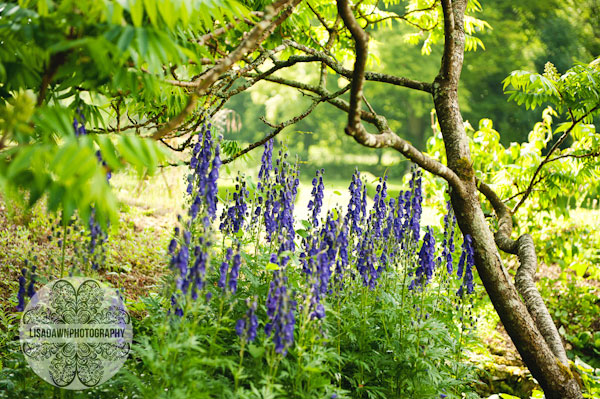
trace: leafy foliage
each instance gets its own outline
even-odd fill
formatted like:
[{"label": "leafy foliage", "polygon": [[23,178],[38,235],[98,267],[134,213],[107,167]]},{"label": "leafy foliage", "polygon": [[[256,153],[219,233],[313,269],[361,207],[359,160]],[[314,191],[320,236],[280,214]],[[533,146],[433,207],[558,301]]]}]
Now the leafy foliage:
[{"label": "leafy foliage", "polygon": [[[123,396],[185,398],[204,392],[207,397],[385,398],[395,394],[426,398],[444,396],[449,398],[476,397],[467,385],[474,380],[474,368],[464,362],[474,342],[471,298],[461,287],[472,289],[472,255],[454,256],[454,222],[451,212],[444,219],[444,231],[428,228],[421,245],[420,220],[421,182],[417,171],[408,190],[389,196],[383,178],[377,183],[374,208],[366,209],[366,186],[357,172],[350,190],[356,200],[347,212],[335,208],[323,217],[317,204],[322,186],[315,184],[313,208],[316,219],[301,220],[293,230],[287,230],[287,211],[294,205],[285,199],[296,172],[283,151],[269,167],[272,148],[267,144],[259,181],[255,184],[248,178],[237,179],[231,202],[224,204],[218,232],[210,221],[214,172],[219,150],[211,148],[210,132],[205,131],[192,166],[190,210],[169,246],[172,272],[161,292],[128,305],[132,313],[146,315],[134,324],[136,340],[133,355],[119,375],[107,384],[91,391],[95,397]],[[0,381],[7,395],[45,395],[51,387],[29,383],[35,379],[17,352],[5,361]],[[292,312],[292,323],[272,328],[279,310],[274,305],[277,284],[286,287],[289,296],[282,315]],[[254,300],[257,319],[253,335],[238,322],[247,319],[249,306]],[[269,206],[272,196],[283,201],[271,220]],[[204,157],[214,158],[204,182]],[[284,351],[279,350],[281,339],[288,341]],[[195,198],[202,198],[197,210],[193,210]],[[244,190],[247,183],[252,187],[252,197]],[[186,288],[185,278],[196,276]],[[443,245],[435,245],[435,235]],[[275,230],[268,230],[273,222]]]},{"label": "leafy foliage", "polygon": [[[0,52],[0,182],[4,191],[18,198],[25,192],[31,205],[47,194],[49,211],[61,209],[66,222],[76,210],[87,221],[93,206],[99,223],[106,225],[109,220],[114,224],[118,222],[116,200],[104,178],[106,172],[94,153],[98,152],[109,171],[116,171],[128,164],[143,172],[152,173],[158,164],[165,159],[165,153],[155,142],[132,135],[121,135],[120,121],[126,113],[135,126],[152,119],[159,123],[180,111],[186,102],[185,92],[164,82],[166,65],[187,65],[178,72],[188,77],[201,72],[200,57],[213,57],[205,47],[193,44],[201,34],[211,31],[215,19],[227,23],[242,17],[251,17],[246,7],[235,1],[192,2],[135,0],[126,2],[99,1],[28,1],[0,4],[2,46]],[[71,124],[74,119],[88,121],[88,131],[103,133],[112,132],[117,134],[76,138]],[[107,126],[116,121],[117,129],[107,131]]]},{"label": "leafy foliage", "polygon": [[560,113],[569,111],[573,119],[584,117],[584,121],[591,122],[593,119],[591,114],[596,111],[600,100],[600,57],[588,65],[580,64],[573,67],[561,76],[551,63],[547,63],[544,74],[540,74],[523,71],[515,71],[503,81],[504,89],[511,85],[514,89],[506,91],[510,95],[509,100],[515,101],[520,105],[525,104],[526,108],[535,108],[545,103],[552,103]]}]

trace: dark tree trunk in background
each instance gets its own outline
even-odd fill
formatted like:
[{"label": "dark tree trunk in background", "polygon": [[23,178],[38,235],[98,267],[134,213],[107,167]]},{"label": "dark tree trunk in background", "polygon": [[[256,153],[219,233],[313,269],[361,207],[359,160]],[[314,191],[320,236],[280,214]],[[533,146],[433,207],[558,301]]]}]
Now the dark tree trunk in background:
[{"label": "dark tree trunk in background", "polygon": [[428,116],[422,117],[424,116],[419,117],[415,115],[412,105],[409,104],[406,108],[407,114],[407,132],[412,135],[412,141],[416,143],[419,148],[426,149],[426,141],[428,130],[430,127],[427,122],[428,122]]},{"label": "dark tree trunk in background", "polygon": [[313,143],[313,139],[312,134],[305,133],[300,136],[302,136],[303,150],[306,155],[307,160],[309,156],[309,151],[310,147]]}]

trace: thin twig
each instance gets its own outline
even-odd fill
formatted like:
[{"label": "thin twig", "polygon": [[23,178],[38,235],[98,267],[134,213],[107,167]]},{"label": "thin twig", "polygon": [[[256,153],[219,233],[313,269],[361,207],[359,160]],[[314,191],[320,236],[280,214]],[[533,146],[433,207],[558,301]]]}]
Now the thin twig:
[{"label": "thin twig", "polygon": [[549,151],[544,159],[536,169],[532,177],[528,186],[525,190],[524,194],[519,201],[515,206],[512,211],[514,213],[522,206],[525,201],[529,196],[535,184],[537,184],[540,180],[536,181],[537,176],[541,171],[545,164],[551,161],[550,160],[552,155],[559,147],[569,135],[574,128],[579,123],[596,110],[600,108],[600,105],[597,105],[591,109],[579,118],[573,119],[571,125],[559,138],[554,144]]}]

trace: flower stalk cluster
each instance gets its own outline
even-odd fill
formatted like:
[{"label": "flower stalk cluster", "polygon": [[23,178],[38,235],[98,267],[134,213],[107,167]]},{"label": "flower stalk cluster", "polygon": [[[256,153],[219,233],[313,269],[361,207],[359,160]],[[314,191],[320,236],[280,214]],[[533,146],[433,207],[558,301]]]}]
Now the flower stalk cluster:
[{"label": "flower stalk cluster", "polygon": [[[213,227],[217,206],[217,182],[220,164],[219,146],[208,123],[200,133],[192,154],[188,190],[190,206],[187,218],[180,218],[181,228],[177,227],[168,248],[175,277],[176,290],[172,298],[172,308],[175,314],[184,315],[190,302],[186,299],[196,300],[202,292],[207,301],[213,293],[220,295],[218,321],[231,319],[221,317],[223,305],[229,303],[229,311],[240,308],[236,304],[249,291],[244,288],[249,280],[267,278],[269,288],[262,307],[260,298],[247,297],[245,310],[237,315],[234,329],[243,344],[254,341],[262,330],[273,345],[273,353],[284,357],[296,341],[295,335],[305,333],[307,323],[325,319],[329,308],[344,289],[359,289],[361,296],[374,291],[387,280],[382,277],[396,273],[400,264],[404,269],[405,287],[416,292],[423,292],[444,265],[448,273],[452,272],[455,235],[455,218],[449,203],[444,220],[442,245],[438,251],[433,227],[421,227],[423,209],[422,178],[420,169],[413,168],[407,190],[391,196],[387,176],[380,178],[375,187],[372,207],[368,208],[368,184],[356,169],[349,187],[350,199],[345,212],[340,208],[329,209],[323,216],[324,183],[322,170],[318,170],[313,180],[307,219],[296,223],[294,216],[295,202],[299,184],[298,163],[290,163],[284,150],[273,160],[273,140],[265,143],[256,187],[240,174],[236,177],[234,191],[223,206],[217,230]],[[255,261],[259,259],[257,252],[258,244],[264,249],[262,256],[269,256],[265,272],[252,277],[241,273],[245,250],[250,242],[255,243]],[[465,276],[461,285],[467,293],[473,292],[473,259],[471,238],[466,236],[463,245],[463,255],[458,266],[460,277]],[[303,277],[300,282],[287,278],[296,273],[295,265],[299,266]],[[263,329],[259,329],[261,313],[265,319]],[[256,266],[249,264],[244,273]],[[251,196],[248,185],[254,189]]]}]

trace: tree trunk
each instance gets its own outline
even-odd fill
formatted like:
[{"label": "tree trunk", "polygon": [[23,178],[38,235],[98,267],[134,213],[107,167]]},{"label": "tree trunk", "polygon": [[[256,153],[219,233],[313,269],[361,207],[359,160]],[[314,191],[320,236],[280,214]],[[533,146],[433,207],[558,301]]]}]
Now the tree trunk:
[{"label": "tree trunk", "polygon": [[[337,0],[338,13],[354,39],[356,56],[352,78],[349,103],[338,105],[349,113],[345,132],[362,145],[374,148],[386,147],[395,149],[425,169],[448,180],[451,190],[451,200],[461,232],[472,236],[474,244],[475,263],[481,279],[492,302],[503,324],[527,366],[542,388],[547,399],[582,399],[580,386],[570,369],[558,334],[532,279],[536,269],[535,252],[531,238],[527,235],[514,242],[510,237],[512,226],[511,214],[504,204],[488,186],[476,180],[469,149],[469,142],[464,127],[458,101],[458,86],[463,63],[465,42],[464,17],[467,0],[441,0],[444,17],[444,49],[440,71],[430,88],[421,83],[411,82],[410,86],[423,88],[432,94],[446,150],[447,166],[425,155],[390,130],[385,118],[361,110],[366,61],[368,53],[368,35],[356,20],[348,0]],[[497,245],[505,251],[518,255],[521,265],[517,274],[517,285],[525,300],[524,304],[503,265]],[[479,197],[479,192],[483,193],[493,205],[498,217],[499,229],[495,238],[485,219]],[[369,133],[360,122],[363,114],[379,129],[379,134]]]},{"label": "tree trunk", "polygon": [[[443,0],[446,35],[441,69],[433,84],[433,95],[435,107],[445,144],[448,165],[461,179],[465,189],[459,193],[455,189],[451,193],[451,200],[461,232],[472,235],[474,244],[475,260],[478,273],[493,304],[505,328],[527,366],[542,388],[547,399],[577,399],[582,398],[581,390],[572,372],[553,352],[544,335],[553,338],[552,331],[542,335],[525,304],[521,299],[506,270],[502,264],[501,257],[492,233],[482,211],[468,144],[458,103],[458,83],[462,67],[464,51],[464,13],[466,5],[466,0]],[[522,272],[526,290],[531,288],[532,281],[525,281],[531,273],[530,267]],[[539,303],[534,301],[541,298],[532,298],[530,309],[538,311],[542,314],[548,310],[539,308]],[[530,251],[519,259],[531,265]],[[529,246],[529,241],[524,239],[524,245]],[[556,346],[556,340],[551,343]]]}]

